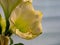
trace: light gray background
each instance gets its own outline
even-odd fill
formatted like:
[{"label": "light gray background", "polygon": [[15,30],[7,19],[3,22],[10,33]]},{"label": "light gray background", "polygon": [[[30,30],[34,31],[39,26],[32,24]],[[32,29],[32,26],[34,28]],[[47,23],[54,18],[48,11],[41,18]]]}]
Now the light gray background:
[{"label": "light gray background", "polygon": [[[60,45],[60,0],[33,0],[33,5],[36,10],[41,10],[43,13],[42,28],[43,26],[43,34],[36,38],[32,40],[25,40],[20,38],[15,35],[12,36],[12,37],[14,41],[14,43],[22,42],[23,43],[26,45]],[[3,16],[3,12],[0,6],[0,12]]]}]

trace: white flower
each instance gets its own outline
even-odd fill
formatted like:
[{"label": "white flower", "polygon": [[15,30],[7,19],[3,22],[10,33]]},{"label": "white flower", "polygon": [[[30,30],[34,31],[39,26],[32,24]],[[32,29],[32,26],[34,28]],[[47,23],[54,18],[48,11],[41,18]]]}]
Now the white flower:
[{"label": "white flower", "polygon": [[[16,34],[21,37],[25,39],[32,39],[36,37],[42,33],[42,25],[41,25],[41,20],[42,20],[42,13],[39,11],[34,10],[33,6],[32,6],[32,3],[29,2],[23,2],[22,5],[20,5],[12,12],[10,19],[12,22],[11,23],[13,23],[15,25],[16,28],[15,29],[13,29],[13,32],[15,32],[15,34]],[[15,31],[14,31],[15,30]]]}]

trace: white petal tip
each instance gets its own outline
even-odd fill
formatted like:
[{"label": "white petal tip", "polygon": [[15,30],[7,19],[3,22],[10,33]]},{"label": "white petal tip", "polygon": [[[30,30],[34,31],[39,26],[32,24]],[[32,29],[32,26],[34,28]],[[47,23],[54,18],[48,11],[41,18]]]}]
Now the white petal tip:
[{"label": "white petal tip", "polygon": [[23,0],[25,3],[27,1],[32,2],[32,0]]}]

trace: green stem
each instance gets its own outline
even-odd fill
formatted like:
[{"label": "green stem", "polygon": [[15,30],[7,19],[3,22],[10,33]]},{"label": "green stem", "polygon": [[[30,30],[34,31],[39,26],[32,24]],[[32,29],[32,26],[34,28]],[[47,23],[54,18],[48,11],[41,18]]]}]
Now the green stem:
[{"label": "green stem", "polygon": [[0,34],[2,34],[2,29],[1,22],[2,18],[0,13]]},{"label": "green stem", "polygon": [[10,23],[8,19],[6,19],[6,25],[5,36],[7,35],[9,29]]},{"label": "green stem", "polygon": [[0,23],[0,34],[2,34],[2,28]]}]

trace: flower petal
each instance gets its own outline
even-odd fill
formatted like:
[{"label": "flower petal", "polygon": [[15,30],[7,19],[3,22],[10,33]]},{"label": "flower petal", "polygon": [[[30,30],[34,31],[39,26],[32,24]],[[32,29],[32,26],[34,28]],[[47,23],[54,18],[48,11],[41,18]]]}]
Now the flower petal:
[{"label": "flower petal", "polygon": [[22,2],[22,0],[0,0],[0,3],[4,11],[6,18],[10,18],[9,17],[13,9],[15,9],[16,6]]},{"label": "flower petal", "polygon": [[[15,25],[16,28],[15,28],[15,32],[13,31],[16,34],[21,37],[25,39],[32,39],[36,37],[42,33],[42,25],[41,25],[41,20],[42,20],[42,13],[38,11],[34,10],[34,8],[33,8],[32,3],[29,2],[28,0],[27,2],[23,2],[22,5],[20,5],[12,12],[11,17],[10,17],[11,23],[13,23]],[[14,29],[13,29],[14,30]]]},{"label": "flower petal", "polygon": [[6,32],[5,31],[6,26],[6,22],[4,18],[2,18],[1,14],[0,17],[0,24],[2,29],[2,33]]}]

